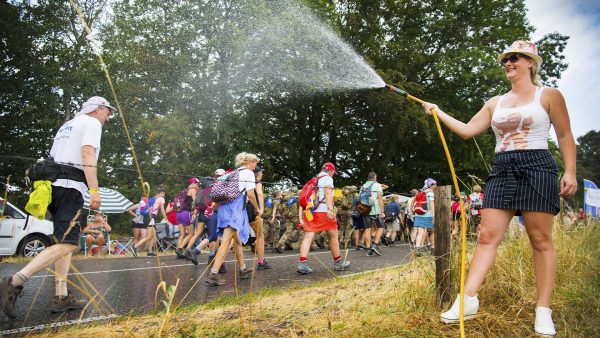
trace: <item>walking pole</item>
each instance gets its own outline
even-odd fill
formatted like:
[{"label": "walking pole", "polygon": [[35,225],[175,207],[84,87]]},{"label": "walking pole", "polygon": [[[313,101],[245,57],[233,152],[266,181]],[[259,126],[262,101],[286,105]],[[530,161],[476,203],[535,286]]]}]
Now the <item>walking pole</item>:
[{"label": "walking pole", "polygon": [[[461,198],[459,199],[461,214],[461,258],[460,281],[460,337],[465,338],[464,329],[464,288],[466,264],[466,217],[464,211],[464,206]],[[453,183],[457,196],[460,196],[460,190],[452,159],[437,115],[434,108],[430,110],[435,122],[437,130],[441,140],[452,177]],[[424,101],[411,95],[405,91],[391,85],[386,84],[384,87],[412,101],[422,105]]]}]

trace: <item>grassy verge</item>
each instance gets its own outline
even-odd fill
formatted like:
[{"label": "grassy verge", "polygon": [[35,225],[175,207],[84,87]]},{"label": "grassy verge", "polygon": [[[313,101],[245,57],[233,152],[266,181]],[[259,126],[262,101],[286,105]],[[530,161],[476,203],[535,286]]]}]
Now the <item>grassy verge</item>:
[{"label": "grassy verge", "polygon": [[[118,337],[125,335],[136,337],[152,337],[161,332],[163,336],[186,337],[224,337],[248,335],[259,337],[375,337],[449,337],[458,335],[458,325],[443,325],[438,319],[440,311],[435,305],[434,266],[432,258],[424,257],[400,268],[391,269],[304,286],[293,285],[285,290],[265,290],[253,295],[253,302],[248,295],[237,299],[233,297],[219,299],[209,303],[182,308],[171,314],[162,313],[125,318],[86,327],[72,327],[61,331],[45,332],[41,336]],[[559,266],[553,304],[554,320],[560,337],[589,337],[600,336],[600,243],[600,227],[597,225],[572,231],[555,230],[555,242],[559,255]],[[525,236],[505,241],[499,252],[498,259],[480,293],[481,307],[477,318],[466,323],[467,337],[525,337],[534,335],[533,328],[535,300],[535,283],[529,244]]]}]

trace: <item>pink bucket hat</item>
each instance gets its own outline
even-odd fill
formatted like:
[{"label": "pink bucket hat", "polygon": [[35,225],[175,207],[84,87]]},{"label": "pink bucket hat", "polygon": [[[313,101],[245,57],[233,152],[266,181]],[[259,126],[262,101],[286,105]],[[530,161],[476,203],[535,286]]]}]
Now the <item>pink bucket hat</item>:
[{"label": "pink bucket hat", "polygon": [[538,66],[543,62],[542,58],[538,54],[538,50],[536,44],[530,41],[518,40],[513,42],[511,46],[502,53],[498,55],[498,60],[500,61],[509,54],[517,53],[525,55],[529,57],[537,62]]}]

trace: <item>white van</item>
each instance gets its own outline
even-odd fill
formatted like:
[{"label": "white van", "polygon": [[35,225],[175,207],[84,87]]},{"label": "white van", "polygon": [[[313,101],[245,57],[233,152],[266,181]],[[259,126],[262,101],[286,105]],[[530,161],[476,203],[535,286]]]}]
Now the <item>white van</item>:
[{"label": "white van", "polygon": [[[24,256],[36,256],[50,244],[50,237],[53,233],[53,222],[46,220],[39,220],[32,216],[20,210],[9,202],[6,202],[6,207],[3,213],[4,217],[0,218],[0,256],[8,256],[17,254]],[[4,205],[4,201],[0,197],[0,217],[2,214],[2,209]]]}]

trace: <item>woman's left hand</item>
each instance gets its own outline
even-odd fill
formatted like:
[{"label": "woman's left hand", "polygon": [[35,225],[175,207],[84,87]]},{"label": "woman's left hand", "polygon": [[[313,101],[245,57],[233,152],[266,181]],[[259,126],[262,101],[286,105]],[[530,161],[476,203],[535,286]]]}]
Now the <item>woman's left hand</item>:
[{"label": "woman's left hand", "polygon": [[569,197],[575,195],[575,194],[577,190],[577,183],[576,176],[573,174],[569,174],[565,173],[562,178],[560,184],[561,184],[561,188],[560,195],[563,196]]}]

